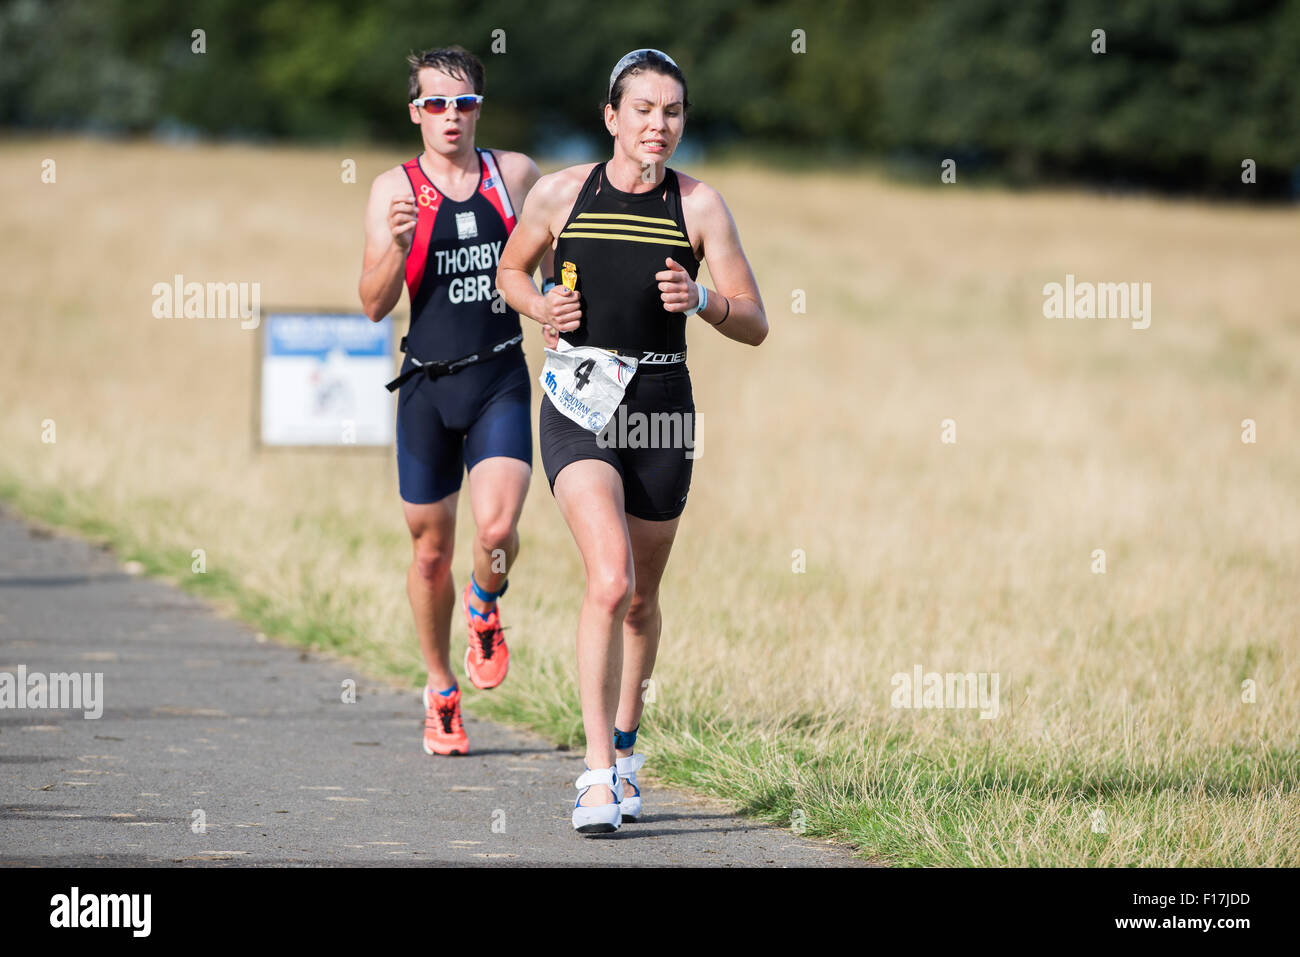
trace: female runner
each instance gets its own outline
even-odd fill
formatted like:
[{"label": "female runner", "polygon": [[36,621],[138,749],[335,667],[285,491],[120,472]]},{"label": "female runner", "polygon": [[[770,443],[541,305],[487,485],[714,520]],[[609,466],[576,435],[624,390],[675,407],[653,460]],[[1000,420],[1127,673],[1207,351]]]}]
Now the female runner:
[{"label": "female runner", "polygon": [[[688,104],[686,79],[671,57],[643,48],[621,58],[610,75],[603,115],[614,149],[609,162],[571,167],[541,178],[529,193],[520,219],[501,256],[496,283],[510,306],[542,324],[548,344],[539,427],[543,464],[555,499],[582,555],[587,582],[577,628],[578,679],[586,737],[586,772],[578,778],[572,826],[581,833],[608,833],[642,814],[642,796],[635,777],[646,756],[634,752],[645,681],[652,675],[661,629],[659,587],[689,490],[693,455],[680,440],[675,447],[647,447],[644,426],[695,415],[686,358],[686,320],[695,315],[725,337],[756,346],[769,329],[759,292],[729,210],[714,188],[666,167],[683,131]],[[553,248],[560,282],[547,281],[540,293],[530,277],[545,253]],[[693,281],[706,255],[716,291]],[[604,429],[615,409],[625,424]]]}]

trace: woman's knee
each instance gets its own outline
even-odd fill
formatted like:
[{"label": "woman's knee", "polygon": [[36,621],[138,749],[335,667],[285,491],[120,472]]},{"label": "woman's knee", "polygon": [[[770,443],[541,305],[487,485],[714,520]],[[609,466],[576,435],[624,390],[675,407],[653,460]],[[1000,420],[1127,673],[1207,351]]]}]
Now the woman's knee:
[{"label": "woman's knee", "polygon": [[632,628],[639,630],[652,626],[659,613],[658,592],[650,594],[634,594],[630,601],[626,615],[625,623]]},{"label": "woman's knee", "polygon": [[616,617],[621,617],[625,615],[634,595],[634,581],[631,568],[611,566],[596,569],[588,576],[586,599],[588,604],[603,613]]}]

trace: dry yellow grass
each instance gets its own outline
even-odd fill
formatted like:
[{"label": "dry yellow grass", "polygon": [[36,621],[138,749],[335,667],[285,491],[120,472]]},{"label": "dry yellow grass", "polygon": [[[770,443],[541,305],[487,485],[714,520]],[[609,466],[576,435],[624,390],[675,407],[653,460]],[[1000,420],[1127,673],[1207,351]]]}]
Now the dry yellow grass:
[{"label": "dry yellow grass", "polygon": [[[827,827],[892,860],[984,863],[1300,864],[1296,737],[1300,715],[1297,627],[1300,622],[1300,307],[1288,281],[1300,256],[1300,212],[1088,195],[905,188],[863,176],[702,167],[689,170],[719,188],[735,214],[766,300],[773,334],[755,351],[691,325],[690,350],[703,453],[665,585],[665,637],[648,724],[686,755],[686,715],[745,724],[774,748],[765,768],[742,759],[698,772],[697,784],[724,789],[728,775],[780,790],[782,732],[794,715],[807,717],[809,748],[843,756],[842,767],[799,777],[791,802],[823,809]],[[1,478],[31,507],[56,488],[68,517],[98,516],[160,554],[206,549],[208,565],[285,609],[305,608],[354,628],[350,652],[389,672],[418,668],[402,575],[408,555],[391,456],[253,452],[250,442],[253,335],[233,320],[153,319],[151,285],[172,278],[261,282],[263,304],[354,306],[368,180],[401,155],[353,150],[182,148],[63,139],[9,142],[0,148],[0,251],[6,276],[0,375]],[[582,570],[536,462],[506,618],[532,672],[511,678],[521,721],[564,712]],[[918,664],[935,671],[1000,673],[1001,717],[890,708],[891,676]],[[1041,288],[1069,272],[1081,280],[1151,282],[1154,318],[1146,331],[1118,319],[1044,319]],[[964,768],[1023,767],[1033,782],[956,785],[971,814],[906,804],[908,769],[947,756]],[[1133,784],[1119,789],[1103,848],[1087,816],[1106,802],[1106,788],[1054,788],[1052,773],[1105,783],[1110,769]],[[524,323],[530,363],[542,352],[533,323]],[[41,184],[41,159],[57,161],[57,183]],[[356,159],[358,184],[341,182],[342,159]],[[956,420],[957,443],[940,443],[941,420]],[[1244,418],[1257,422],[1258,443],[1240,441]],[[56,420],[57,443],[40,442],[44,419]],[[1096,548],[1106,549],[1107,573],[1090,571]],[[807,294],[807,314],[791,313],[794,290]],[[1242,680],[1256,682],[1256,702],[1242,702]],[[792,573],[794,550],[806,553],[807,573]]]}]

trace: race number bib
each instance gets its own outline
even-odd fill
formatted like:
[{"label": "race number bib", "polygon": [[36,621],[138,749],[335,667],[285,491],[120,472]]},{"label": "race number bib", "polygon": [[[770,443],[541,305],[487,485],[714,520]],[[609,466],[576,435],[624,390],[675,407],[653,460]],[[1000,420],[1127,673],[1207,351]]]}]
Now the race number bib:
[{"label": "race number bib", "polygon": [[586,429],[598,434],[602,431],[621,403],[626,388],[636,371],[637,360],[620,356],[598,347],[574,347],[560,339],[556,350],[546,349],[546,359],[539,381],[555,408]]}]

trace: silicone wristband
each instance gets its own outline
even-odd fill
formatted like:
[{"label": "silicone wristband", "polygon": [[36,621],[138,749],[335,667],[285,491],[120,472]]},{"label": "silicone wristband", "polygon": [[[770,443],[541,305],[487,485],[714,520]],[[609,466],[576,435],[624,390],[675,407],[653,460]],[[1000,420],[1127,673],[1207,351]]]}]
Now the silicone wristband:
[{"label": "silicone wristband", "polygon": [[684,315],[691,316],[703,312],[707,306],[708,298],[707,289],[701,284],[697,282],[698,299],[697,306],[692,310],[687,311]]}]

